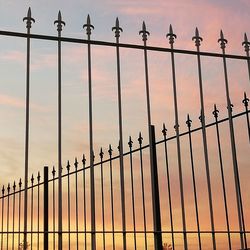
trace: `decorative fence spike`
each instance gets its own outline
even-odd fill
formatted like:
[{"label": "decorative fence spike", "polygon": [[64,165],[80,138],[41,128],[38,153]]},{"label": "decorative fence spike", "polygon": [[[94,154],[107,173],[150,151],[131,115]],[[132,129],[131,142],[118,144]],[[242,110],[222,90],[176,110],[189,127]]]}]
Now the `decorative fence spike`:
[{"label": "decorative fence spike", "polygon": [[85,154],[83,154],[82,161],[82,162],[85,167],[86,161]]},{"label": "decorative fence spike", "polygon": [[57,31],[60,32],[62,31],[63,26],[67,25],[66,24],[62,19],[61,11],[59,11],[58,14],[58,18],[55,22],[54,20],[54,25],[58,24],[57,25]]},{"label": "decorative fence spike", "polygon": [[201,44],[201,41],[203,41],[203,39],[204,38],[200,37],[198,28],[196,27],[195,31],[195,35],[192,39],[194,42],[195,40],[195,44],[198,48]]},{"label": "decorative fence spike", "polygon": [[118,38],[120,37],[120,33],[124,31],[123,30],[119,25],[119,20],[117,16],[116,20],[115,25],[112,29],[112,31],[115,31],[115,37]]},{"label": "decorative fence spike", "polygon": [[86,29],[86,33],[89,37],[91,34],[91,30],[95,28],[94,27],[91,23],[90,17],[88,13],[87,19],[87,23],[83,25],[83,29],[87,28]]},{"label": "decorative fence spike", "polygon": [[133,142],[130,135],[129,137],[129,143],[128,141],[129,148],[133,148],[132,147]]},{"label": "decorative fence spike", "polygon": [[110,143],[109,146],[108,152],[111,158],[112,154],[112,150],[113,151]]},{"label": "decorative fence spike", "polygon": [[32,18],[31,14],[31,10],[30,6],[27,13],[27,17],[25,17],[24,16],[23,21],[26,21],[26,28],[29,29],[31,28],[32,24],[32,22],[35,23],[35,19],[33,18]]},{"label": "decorative fence spike", "polygon": [[169,27],[169,32],[166,36],[166,38],[169,38],[169,43],[172,44],[173,44],[175,40],[173,40],[177,38],[176,34],[173,33],[173,29],[171,23]]},{"label": "decorative fence spike", "polygon": [[187,115],[187,119],[186,123],[188,128],[190,128],[192,123],[192,119],[191,121],[189,114]]},{"label": "decorative fence spike", "polygon": [[142,29],[143,30],[139,31],[139,35],[143,34],[142,35],[142,39],[145,43],[147,41],[148,37],[148,36],[151,34],[147,31],[145,22],[143,20]]},{"label": "decorative fence spike", "polygon": [[220,32],[220,38],[218,39],[218,43],[220,43],[221,49],[225,49],[226,48],[226,44],[228,43],[227,39],[224,38],[224,35],[222,29]]},{"label": "decorative fence spike", "polygon": [[248,108],[249,99],[249,97],[248,99],[245,91],[244,94],[244,100],[243,98],[242,102],[246,108],[247,106]]},{"label": "decorative fence spike", "polygon": [[75,161],[74,164],[76,170],[78,168],[78,164],[77,157],[75,157]]},{"label": "decorative fence spike", "polygon": [[143,140],[143,138],[141,133],[140,131],[138,139],[139,145],[141,145]]},{"label": "decorative fence spike", "polygon": [[167,130],[165,124],[166,123],[163,123],[163,127],[162,131],[164,138],[167,134]]},{"label": "decorative fence spike", "polygon": [[246,52],[249,52],[250,45],[250,41],[249,43],[247,35],[248,34],[244,33],[244,41],[242,42],[242,46],[244,46]]},{"label": "decorative fence spike", "polygon": [[216,104],[214,104],[214,111],[212,113],[216,119],[217,117],[218,119],[219,110],[217,108]]},{"label": "decorative fence spike", "polygon": [[54,165],[53,168],[52,173],[53,179],[55,176],[56,171]]},{"label": "decorative fence spike", "polygon": [[99,155],[101,160],[103,159],[104,153],[102,147],[101,147]]},{"label": "decorative fence spike", "polygon": [[39,184],[41,178],[40,171],[38,171],[37,180]]},{"label": "decorative fence spike", "polygon": [[66,168],[69,173],[70,170],[70,165],[69,161],[67,161],[67,165]]},{"label": "decorative fence spike", "polygon": [[15,192],[16,186],[16,182],[14,180],[13,187],[14,192]]}]

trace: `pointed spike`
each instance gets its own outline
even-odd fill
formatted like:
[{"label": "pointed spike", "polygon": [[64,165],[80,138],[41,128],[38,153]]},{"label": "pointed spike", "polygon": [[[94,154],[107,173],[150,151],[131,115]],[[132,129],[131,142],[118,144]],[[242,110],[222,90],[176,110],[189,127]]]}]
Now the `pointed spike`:
[{"label": "pointed spike", "polygon": [[29,6],[27,16],[28,17],[30,18],[31,16],[31,8]]},{"label": "pointed spike", "polygon": [[246,93],[245,91],[244,93],[244,99],[246,99],[247,98]]},{"label": "pointed spike", "polygon": [[195,36],[198,37],[199,37],[199,31],[197,27],[196,26],[195,32]]},{"label": "pointed spike", "polygon": [[61,11],[59,9],[58,16],[58,20],[61,21],[62,19]]},{"label": "pointed spike", "polygon": [[77,162],[77,157],[75,157],[75,162]]},{"label": "pointed spike", "polygon": [[190,118],[189,114],[187,114],[187,115],[187,119],[189,122]]},{"label": "pointed spike", "polygon": [[116,26],[118,29],[119,25],[119,20],[117,16],[116,21]]},{"label": "pointed spike", "polygon": [[90,25],[91,24],[90,15],[88,13],[87,20],[87,25]]},{"label": "pointed spike", "polygon": [[165,123],[163,123],[163,128],[165,131],[166,128]]},{"label": "pointed spike", "polygon": [[142,136],[140,131],[139,134],[139,138],[143,137]]},{"label": "pointed spike", "polygon": [[19,180],[19,187],[21,187],[22,183],[21,177]]},{"label": "pointed spike", "polygon": [[142,28],[143,31],[146,31],[146,26],[145,21],[143,21]]},{"label": "pointed spike", "polygon": [[248,42],[248,38],[246,33],[244,33],[244,42]]},{"label": "pointed spike", "polygon": [[223,39],[224,39],[224,35],[222,30],[220,30],[220,38]]},{"label": "pointed spike", "polygon": [[169,33],[172,34],[173,34],[173,29],[171,24],[170,23],[169,29]]}]

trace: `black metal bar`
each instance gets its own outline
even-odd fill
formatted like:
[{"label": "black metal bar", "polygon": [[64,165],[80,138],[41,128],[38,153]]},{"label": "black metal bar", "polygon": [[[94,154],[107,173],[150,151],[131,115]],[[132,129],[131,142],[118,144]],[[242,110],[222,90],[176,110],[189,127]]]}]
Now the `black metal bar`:
[{"label": "black metal bar", "polygon": [[169,167],[168,153],[167,140],[167,130],[165,126],[165,124],[163,124],[163,129],[162,131],[164,139],[164,146],[165,156],[166,168],[167,176],[168,194],[169,209],[170,223],[171,234],[172,244],[172,249],[175,250],[175,244],[174,233],[173,216],[172,207],[171,190],[170,178]]},{"label": "black metal bar", "polygon": [[114,203],[113,186],[113,178],[112,167],[113,169],[112,163],[112,159],[111,161],[112,155],[112,151],[113,151],[111,147],[111,145],[109,145],[109,150],[108,150],[110,161],[109,160],[110,174],[110,194],[111,200],[110,198],[111,204],[111,221],[112,233],[113,231],[112,236],[112,249],[115,250],[115,236],[114,231],[115,233],[114,224]]},{"label": "black metal bar", "polygon": [[27,52],[26,59],[26,104],[25,109],[26,107],[25,134],[25,180],[24,184],[25,188],[24,195],[24,249],[28,248],[27,247],[27,232],[26,234],[27,229],[28,213],[27,215],[28,209],[28,177],[29,157],[29,123],[30,97],[30,33],[32,22],[36,22],[35,21],[31,16],[31,9],[29,8],[28,10],[27,17],[23,18],[23,21],[26,21],[27,35],[27,49],[26,54]]},{"label": "black metal bar", "polygon": [[[63,42],[75,43],[80,44],[89,44],[103,46],[116,47],[117,45],[116,43],[112,42],[99,41],[93,40],[89,41],[85,39],[74,38],[66,37],[61,37],[60,40]],[[33,39],[47,40],[54,41],[58,41],[59,39],[57,36],[53,36],[34,34],[30,34],[29,37]],[[27,38],[28,36],[27,34],[19,32],[6,31],[0,30],[0,35],[7,36],[12,36],[16,37]],[[119,43],[118,47],[123,48],[127,48],[144,50],[144,46],[140,45]],[[162,47],[147,46],[147,50],[150,51],[167,52],[165,53],[171,52],[171,49]],[[197,51],[188,50],[174,49],[174,53],[181,54],[193,55],[197,55]],[[247,56],[236,55],[230,54],[225,54],[226,59],[227,58],[243,60],[248,60]],[[220,53],[204,52],[198,53],[202,56],[214,57],[218,57],[219,58],[223,57]]]},{"label": "black metal bar", "polygon": [[[229,87],[227,69],[226,57],[223,57],[223,64],[225,83],[226,93],[226,97],[228,113],[229,122],[230,136],[231,148],[233,161],[233,165],[235,184],[236,196],[238,215],[239,225],[240,231],[244,231],[240,235],[241,243],[241,247],[242,249],[247,248],[247,243],[245,231],[245,227],[243,210],[242,203],[241,192],[239,176],[238,164],[237,159],[236,146],[235,141],[234,128],[232,116],[232,106],[230,98]],[[227,42],[222,31],[220,33],[220,38],[218,41],[222,50],[222,55],[225,55],[225,50]]]},{"label": "black metal bar", "polygon": [[249,80],[250,82],[250,57],[249,53],[250,47],[250,42],[248,40],[246,33],[244,35],[244,41],[242,43],[242,47],[243,45],[246,53],[247,59],[248,72]]},{"label": "black metal bar", "polygon": [[39,232],[40,228],[40,184],[39,186],[41,177],[40,174],[40,172],[38,172],[37,180],[38,184],[37,189],[37,197],[38,201],[37,214],[37,229],[38,233],[37,234],[37,250],[41,249],[40,248],[40,236]]},{"label": "black metal bar", "polygon": [[7,199],[7,238],[6,245],[6,249],[8,249],[9,245],[9,204],[10,190],[10,184],[8,184],[7,191],[8,194]]},{"label": "black metal bar", "polygon": [[44,168],[44,203],[44,231],[43,229],[44,235],[44,250],[48,250],[49,234],[48,232],[49,228],[49,193],[48,176],[48,168],[46,165]]},{"label": "black metal bar", "polygon": [[198,237],[199,249],[202,250],[201,239],[200,229],[199,216],[198,204],[197,197],[196,181],[195,176],[194,162],[193,157],[193,148],[191,132],[191,126],[192,120],[191,122],[190,118],[188,114],[186,123],[188,128],[189,147],[190,151],[190,157],[192,173],[193,188],[194,194],[195,209],[196,219],[197,229],[198,233]]},{"label": "black metal bar", "polygon": [[138,138],[140,154],[140,164],[141,176],[141,180],[142,198],[142,202],[143,214],[143,218],[144,234],[144,238],[145,250],[149,249],[148,248],[147,239],[147,225],[146,216],[145,199],[145,195],[144,178],[143,162],[142,147],[142,143],[143,139],[141,133],[139,133],[139,138]]},{"label": "black metal bar", "polygon": [[32,173],[31,182],[31,215],[30,213],[31,219],[31,241],[30,245],[31,249],[32,250],[33,246],[33,215],[34,199],[34,177]]},{"label": "black metal bar", "polygon": [[130,168],[131,184],[131,191],[132,207],[133,224],[134,238],[134,249],[136,250],[137,248],[137,244],[136,233],[136,220],[135,209],[135,205],[134,188],[134,180],[133,167],[132,150],[132,146],[133,142],[130,135],[128,145],[129,145],[130,157]]},{"label": "black metal bar", "polygon": [[69,175],[70,169],[70,165],[69,160],[66,167],[67,171],[67,195],[68,201],[67,199],[68,207],[68,233],[69,231],[68,236],[68,249],[70,250],[71,248],[71,233],[70,235],[71,227],[71,211],[70,206],[71,208],[70,199],[70,173]]},{"label": "black metal bar", "polygon": [[121,86],[120,65],[120,57],[119,42],[120,34],[123,30],[122,29],[119,25],[119,21],[117,17],[115,27],[112,28],[112,31],[115,31],[116,43],[117,44],[116,49],[117,69],[117,75],[118,95],[118,103],[119,123],[119,146],[120,174],[120,182],[121,200],[122,220],[122,228],[124,232],[123,235],[123,250],[126,250],[127,246],[126,239],[126,227],[125,198],[124,175],[124,171],[123,140],[123,127],[122,120],[123,122],[122,115],[122,105]]},{"label": "black metal bar", "polygon": [[152,157],[153,155],[151,167],[152,189],[152,195],[153,207],[153,211],[155,215],[154,226],[154,235],[155,249],[159,250],[163,250],[162,237],[161,220],[160,201],[159,192],[158,177],[157,158],[156,148],[155,137],[155,128],[152,124],[151,127],[151,142],[150,142],[152,146]]},{"label": "black metal bar", "polygon": [[176,138],[177,148],[177,155],[179,176],[180,194],[181,203],[182,215],[183,236],[184,240],[184,249],[187,250],[188,248],[186,232],[186,228],[185,207],[184,195],[183,182],[182,167],[181,154],[179,130],[178,106],[177,93],[176,85],[175,64],[175,60],[173,48],[174,40],[176,36],[173,32],[172,26],[170,24],[169,32],[166,37],[169,37],[169,41],[171,48],[171,57],[173,85],[174,103],[175,123]]},{"label": "black metal bar", "polygon": [[220,164],[221,176],[223,192],[223,196],[225,212],[227,228],[228,242],[228,246],[230,250],[232,249],[230,233],[230,229],[228,212],[227,201],[226,188],[224,174],[223,164],[221,146],[220,135],[218,121],[218,117],[219,109],[218,111],[216,105],[214,105],[214,109],[213,114],[215,119],[216,125],[216,136],[217,140],[218,152]]},{"label": "black metal bar", "polygon": [[[3,235],[4,228],[3,230],[4,220],[4,198],[2,198],[2,214],[1,223],[2,221],[1,226],[1,250],[3,250],[3,240],[4,234]],[[4,196],[5,189],[3,185],[2,192],[2,196]]]},{"label": "black metal bar", "polygon": [[62,169],[62,135],[61,131],[62,125],[62,121],[61,92],[61,41],[61,37],[62,27],[65,26],[65,22],[63,21],[62,20],[61,12],[59,11],[58,15],[58,19],[53,23],[57,25],[58,37],[58,232],[59,230],[58,237],[58,250],[62,250],[62,233],[59,231],[62,231],[62,181],[61,177]]},{"label": "black metal bar", "polygon": [[[92,230],[91,237],[91,244],[92,250],[96,250],[96,236],[95,232],[96,228],[95,213],[95,190],[94,169],[94,159],[93,154],[94,156],[93,143],[93,129],[92,108],[92,83],[91,62],[91,47],[89,42],[88,45],[88,76],[89,104],[89,134],[90,154],[90,183],[91,189],[90,187],[91,197],[91,232]],[[91,25],[90,16],[88,15],[87,19],[87,23],[82,27],[85,28],[86,26],[86,30],[88,41],[90,41],[91,31],[94,27],[95,26]]]},{"label": "black metal bar", "polygon": [[[79,228],[78,223],[78,181],[77,174],[79,173],[75,172],[75,202],[76,208],[75,212],[76,220],[76,247],[77,250],[79,249],[79,239],[78,226]],[[78,168],[78,162],[76,157],[75,159],[75,164],[74,162],[75,170],[79,169]]]},{"label": "black metal bar", "polygon": [[86,165],[85,166],[86,162],[86,161],[84,153],[83,156],[83,160],[82,158],[83,168],[83,197],[84,209],[83,207],[84,213],[84,250],[87,250],[87,220],[86,215],[87,217],[86,208],[86,167],[85,169]]},{"label": "black metal bar", "polygon": [[18,209],[18,247],[20,244],[20,237],[21,221],[21,192],[22,182],[20,177],[19,184],[19,195],[18,204],[19,202]]},{"label": "black metal bar", "polygon": [[[102,228],[103,232],[104,232],[105,232],[105,203],[104,188],[104,184],[103,167],[103,158],[104,154],[102,148],[101,148],[100,152],[99,156],[100,155],[101,164],[100,169],[101,167],[101,191],[102,207]],[[103,250],[107,249],[106,248],[106,243],[105,234],[106,233],[103,233]]]},{"label": "black metal bar", "polygon": [[[198,69],[199,87],[200,101],[201,113],[201,119],[200,119],[202,126],[202,131],[203,147],[205,164],[207,181],[208,194],[209,202],[209,209],[210,215],[211,231],[213,232],[215,230],[214,225],[213,200],[212,199],[211,181],[208,154],[207,137],[205,123],[206,125],[205,118],[204,98],[203,87],[202,76],[201,63],[201,59],[199,54],[197,54],[197,63]],[[196,27],[195,36],[191,39],[195,41],[195,45],[197,49],[197,52],[200,52],[200,48],[201,42],[203,39],[200,37],[198,29]],[[216,241],[215,234],[212,233],[212,234],[213,249],[216,250]]]},{"label": "black metal bar", "polygon": [[52,177],[52,204],[53,222],[52,220],[53,226],[53,250],[55,250],[55,176],[56,170],[55,172],[55,168],[53,165],[52,175],[53,179]]},{"label": "black metal bar", "polygon": [[13,201],[12,210],[13,208],[12,213],[12,232],[13,230],[12,239],[12,250],[14,250],[15,234],[14,235],[15,227],[15,196],[16,184],[14,180],[13,189]]}]

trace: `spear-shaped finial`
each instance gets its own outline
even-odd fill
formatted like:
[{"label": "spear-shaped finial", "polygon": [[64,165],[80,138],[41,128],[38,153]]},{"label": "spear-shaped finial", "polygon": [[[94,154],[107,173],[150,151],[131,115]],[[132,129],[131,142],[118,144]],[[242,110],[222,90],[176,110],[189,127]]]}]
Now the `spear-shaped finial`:
[{"label": "spear-shaped finial", "polygon": [[129,141],[128,143],[130,150],[132,147],[133,142],[131,136],[129,136]]},{"label": "spear-shaped finial", "polygon": [[139,35],[142,34],[142,39],[145,43],[146,42],[148,37],[150,34],[146,29],[146,25],[144,20],[142,24],[142,29],[143,30],[139,31]]},{"label": "spear-shaped finial", "polygon": [[4,185],[3,184],[2,191],[2,195],[4,195],[5,189]]},{"label": "spear-shaped finial", "polygon": [[70,164],[68,159],[66,168],[69,173],[70,170]]},{"label": "spear-shaped finial", "polygon": [[214,111],[212,113],[216,119],[217,117],[218,119],[219,110],[217,108],[216,104],[214,104]]},{"label": "spear-shaped finial", "polygon": [[163,123],[163,127],[162,132],[164,137],[166,137],[167,133],[167,131],[165,123]]},{"label": "spear-shaped finial", "polygon": [[191,128],[192,119],[191,121],[189,114],[187,114],[187,119],[186,123],[188,128]]},{"label": "spear-shaped finial", "polygon": [[225,49],[227,43],[228,43],[227,39],[224,38],[224,35],[222,29],[220,32],[220,38],[218,39],[218,43],[220,43],[221,48],[224,49]]},{"label": "spear-shaped finial", "polygon": [[86,34],[90,37],[91,34],[91,30],[95,28],[94,27],[91,23],[90,16],[88,13],[87,19],[87,23],[83,25],[83,29],[86,28]]},{"label": "spear-shaped finial", "polygon": [[53,168],[52,173],[53,179],[55,176],[56,171],[54,165]]},{"label": "spear-shaped finial", "polygon": [[119,25],[119,20],[117,16],[116,20],[115,25],[112,29],[112,31],[115,31],[115,37],[118,38],[120,37],[120,33],[124,31],[123,30]]},{"label": "spear-shaped finial", "polygon": [[234,105],[231,103],[231,99],[229,97],[229,107],[226,108],[230,110],[231,113],[233,110]]},{"label": "spear-shaped finial", "polygon": [[21,177],[19,180],[19,187],[21,190],[22,182]]},{"label": "spear-shaped finial", "polygon": [[83,166],[84,165],[85,167],[86,162],[86,158],[84,153],[82,159]]},{"label": "spear-shaped finial", "polygon": [[40,171],[38,171],[38,173],[37,180],[39,184],[41,178]]},{"label": "spear-shaped finial", "polygon": [[139,132],[139,136],[138,141],[140,146],[142,144],[143,138],[141,132]]},{"label": "spear-shaped finial", "polygon": [[249,52],[250,45],[250,41],[249,43],[247,35],[248,34],[244,33],[244,41],[242,42],[242,46],[244,46],[246,52]]},{"label": "spear-shaped finial", "polygon": [[195,35],[192,39],[194,42],[195,40],[195,44],[198,48],[201,44],[201,41],[203,41],[203,39],[204,38],[200,37],[198,28],[196,27],[195,31]]},{"label": "spear-shaped finial", "polygon": [[34,180],[34,175],[32,173],[31,182],[33,186]]},{"label": "spear-shaped finial", "polygon": [[59,11],[58,14],[58,18],[55,22],[54,20],[54,24],[57,24],[57,31],[60,32],[62,31],[62,27],[66,25],[64,21],[62,19],[61,11]]},{"label": "spear-shaped finial", "polygon": [[249,97],[248,99],[245,91],[244,94],[244,98],[242,102],[246,108],[247,106],[248,108]]},{"label": "spear-shaped finial", "polygon": [[99,155],[102,161],[104,154],[102,147],[101,147]]},{"label": "spear-shaped finial", "polygon": [[111,158],[112,155],[112,150],[113,152],[111,145],[112,144],[109,144],[109,148],[108,152]]},{"label": "spear-shaped finial", "polygon": [[16,182],[14,180],[13,187],[14,192],[15,192],[16,186]]},{"label": "spear-shaped finial", "polygon": [[32,22],[35,23],[35,19],[33,18],[32,17],[31,10],[30,6],[27,13],[27,16],[23,18],[23,21],[26,21],[26,28],[29,29],[31,28],[32,24]]},{"label": "spear-shaped finial", "polygon": [[78,164],[77,157],[75,157],[75,161],[74,164],[76,170],[78,168]]},{"label": "spear-shaped finial", "polygon": [[8,183],[7,191],[9,195],[10,189],[10,183]]},{"label": "spear-shaped finial", "polygon": [[169,36],[169,43],[172,44],[174,43],[174,39],[178,38],[177,37],[175,33],[174,35],[173,29],[171,23],[169,27],[169,32],[166,36],[167,39]]}]

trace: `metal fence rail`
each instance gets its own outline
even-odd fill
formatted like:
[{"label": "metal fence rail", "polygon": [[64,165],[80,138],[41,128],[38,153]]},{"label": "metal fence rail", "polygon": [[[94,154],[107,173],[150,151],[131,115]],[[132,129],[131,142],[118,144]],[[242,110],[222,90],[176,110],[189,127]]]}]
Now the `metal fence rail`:
[{"label": "metal fence rail", "polygon": [[[247,56],[226,54],[226,40],[222,31],[218,41],[222,50],[221,54],[200,51],[202,39],[197,28],[193,40],[196,47],[195,51],[174,49],[175,37],[171,24],[167,36],[171,48],[151,47],[147,45],[149,33],[144,22],[140,33],[144,45],[122,44],[119,39],[122,31],[117,17],[114,29],[116,43],[91,40],[91,34],[94,27],[91,23],[89,15],[83,28],[86,29],[87,40],[63,37],[61,33],[65,23],[60,12],[56,21],[58,36],[51,36],[30,34],[31,25],[34,21],[29,8],[28,15],[24,19],[27,25],[27,34],[0,30],[0,35],[27,38],[26,90],[25,179],[2,187],[0,229],[1,249],[106,249],[195,249],[248,249],[249,243],[250,226],[246,219],[249,215],[245,199],[247,190],[242,187],[235,130],[235,120],[243,120],[246,128],[242,128],[250,141],[249,100],[245,91],[243,102],[243,109],[241,113],[233,114],[233,106],[230,98],[227,59],[245,60],[250,80],[250,71],[249,42],[246,35],[242,44]],[[31,39],[38,39],[58,42],[58,167],[51,169],[45,166],[41,181],[40,172],[28,180],[29,140],[29,115],[30,47]],[[66,167],[62,167],[61,134],[61,84],[62,80],[61,59],[61,46],[63,42],[87,44],[89,111],[89,163],[87,167],[85,154],[80,163],[76,157],[73,164],[67,163]],[[117,83],[118,88],[119,140],[117,154],[110,144],[107,153],[101,148],[98,153],[93,150],[92,91],[91,51],[92,45],[111,46],[116,49]],[[138,49],[143,50],[147,112],[147,121],[149,144],[144,146],[141,132],[136,140],[130,137],[128,141],[128,152],[124,149],[121,83],[120,48]],[[170,137],[164,123],[162,130],[162,139],[156,141],[155,130],[151,118],[149,79],[148,51],[170,53],[173,90],[175,135]],[[180,131],[180,122],[177,89],[175,54],[196,55],[199,89],[201,127],[192,128],[191,116],[187,114],[185,133]],[[226,93],[227,117],[219,119],[219,111],[215,104],[213,112],[214,122],[207,123],[205,119],[202,66],[201,61],[203,56],[222,59]],[[215,176],[220,183],[222,194],[221,216],[225,218],[225,229],[218,229],[215,217],[215,194],[212,185],[214,179],[208,144],[208,131],[213,130],[217,157],[219,164],[219,176]],[[232,162],[234,183],[228,183],[225,177],[225,163],[223,157],[223,145],[220,125],[229,124],[228,140]],[[201,176],[195,160],[197,152],[194,148],[194,136],[200,133],[202,140],[200,146],[202,150],[201,157],[204,162],[205,178],[200,186]],[[237,218],[231,222],[228,194],[229,186],[233,187],[229,197],[235,197]],[[188,215],[187,196],[193,198],[193,222],[190,227]],[[177,162],[176,166],[171,165],[169,148],[174,146]],[[190,182],[185,179],[185,172],[190,167]],[[209,205],[205,219],[200,210]],[[188,147],[183,149],[181,141],[186,139]],[[207,192],[207,197],[202,199],[199,192]],[[175,168],[178,178],[172,178]],[[225,237],[222,248],[220,237]],[[176,206],[176,195],[180,201]],[[178,192],[172,187],[177,184]],[[179,210],[177,219],[175,211]],[[190,190],[188,195],[186,189]]]}]

